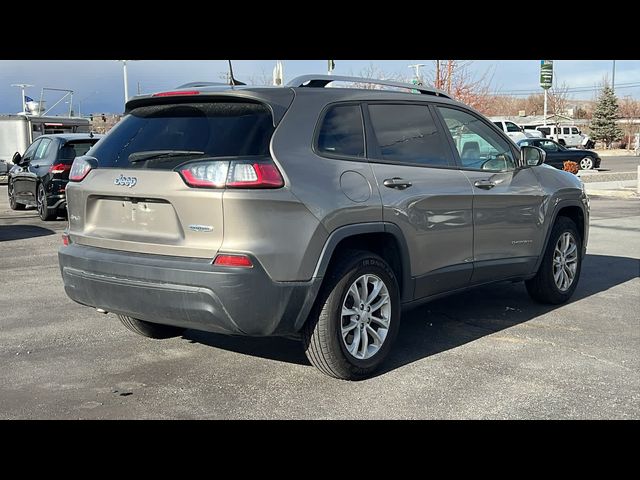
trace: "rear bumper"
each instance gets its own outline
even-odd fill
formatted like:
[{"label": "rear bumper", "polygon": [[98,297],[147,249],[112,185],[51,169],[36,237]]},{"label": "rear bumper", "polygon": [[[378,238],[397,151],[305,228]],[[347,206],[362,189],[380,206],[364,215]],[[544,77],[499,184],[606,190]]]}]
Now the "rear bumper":
[{"label": "rear bumper", "polygon": [[259,336],[292,334],[300,329],[308,315],[320,285],[321,278],[307,282],[273,282],[256,259],[252,258],[254,268],[214,267],[210,260],[131,253],[72,244],[60,249],[58,254],[65,290],[69,297],[78,303],[152,322],[221,333]]}]

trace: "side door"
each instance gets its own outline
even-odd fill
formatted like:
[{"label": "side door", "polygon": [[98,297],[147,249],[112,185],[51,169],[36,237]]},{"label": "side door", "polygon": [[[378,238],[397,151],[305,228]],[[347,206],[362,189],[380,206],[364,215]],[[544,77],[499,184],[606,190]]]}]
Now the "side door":
[{"label": "side door", "polygon": [[30,204],[35,202],[35,198],[30,194],[29,189],[30,183],[28,179],[32,174],[29,170],[30,165],[33,160],[36,151],[42,140],[38,139],[29,146],[24,153],[18,169],[13,174],[12,184],[15,197],[18,202]]},{"label": "side door", "polygon": [[516,168],[519,151],[487,122],[478,115],[460,107],[448,106],[439,106],[438,110],[450,133],[451,146],[462,170],[473,190],[473,217],[474,231],[473,250],[474,268],[471,283],[476,284],[532,273],[544,241],[543,220],[542,212],[545,195],[532,168]]},{"label": "side door", "polygon": [[378,185],[383,207],[383,220],[399,227],[405,238],[410,255],[411,275],[415,283],[414,298],[421,298],[467,286],[472,272],[473,229],[472,224],[472,190],[464,174],[457,168],[444,131],[429,104],[420,102],[368,102],[364,107],[369,162],[372,166]]},{"label": "side door", "polygon": [[24,177],[25,185],[25,191],[31,198],[36,199],[37,186],[43,176],[47,174],[51,163],[47,158],[49,154],[57,144],[50,138],[42,138],[35,151],[33,158],[30,162]]}]

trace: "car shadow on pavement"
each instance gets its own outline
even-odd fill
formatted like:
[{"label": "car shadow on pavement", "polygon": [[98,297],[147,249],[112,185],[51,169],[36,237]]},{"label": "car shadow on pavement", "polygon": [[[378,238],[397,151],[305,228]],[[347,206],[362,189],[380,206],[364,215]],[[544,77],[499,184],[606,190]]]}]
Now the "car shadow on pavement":
[{"label": "car shadow on pavement", "polygon": [[[389,358],[375,376],[381,375],[424,358],[452,349],[486,336],[536,318],[563,305],[540,305],[529,298],[523,282],[503,282],[481,287],[430,302],[403,315],[401,328]],[[228,336],[193,330],[188,330],[183,337],[188,340],[234,352],[290,363],[310,365],[304,354],[300,341],[276,337],[260,338]],[[588,254],[585,258],[578,286],[570,302],[574,302],[609,289],[639,276],[640,260],[632,258]]]},{"label": "car shadow on pavement", "polygon": [[6,241],[27,239],[55,234],[55,231],[48,228],[32,225],[0,225],[0,242]]}]

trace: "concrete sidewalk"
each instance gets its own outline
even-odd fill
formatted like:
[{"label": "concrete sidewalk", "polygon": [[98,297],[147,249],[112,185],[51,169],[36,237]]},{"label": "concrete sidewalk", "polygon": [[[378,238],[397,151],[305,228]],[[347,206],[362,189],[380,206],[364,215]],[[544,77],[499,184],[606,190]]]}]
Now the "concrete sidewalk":
[{"label": "concrete sidewalk", "polygon": [[620,198],[640,198],[637,192],[637,186],[638,180],[632,180],[611,181],[603,182],[598,182],[584,183],[586,192],[590,196],[619,197]]}]

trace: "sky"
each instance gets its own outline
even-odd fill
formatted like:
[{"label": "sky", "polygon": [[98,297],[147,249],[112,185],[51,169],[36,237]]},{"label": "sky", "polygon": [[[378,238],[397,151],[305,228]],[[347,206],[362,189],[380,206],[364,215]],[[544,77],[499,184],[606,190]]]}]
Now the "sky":
[{"label": "sky", "polygon": [[[124,94],[122,64],[114,60],[0,60],[0,113],[15,113],[21,110],[20,90],[10,84],[23,83],[34,85],[26,89],[26,95],[39,100],[42,87],[74,90],[73,105],[75,113],[119,113],[123,112]],[[128,62],[129,94],[136,95],[139,83],[142,94],[172,89],[182,84],[194,81],[222,81],[228,68],[226,60],[142,60]],[[476,78],[483,77],[490,81],[491,91],[499,93],[542,91],[539,86],[539,60],[477,60],[466,63],[470,74]],[[578,89],[569,93],[574,100],[593,100],[596,94],[595,88],[606,75],[611,79],[613,62],[609,60],[555,60],[554,65],[554,82]],[[409,79],[414,73],[407,65],[419,63],[427,64],[422,70],[424,77],[433,75],[434,60],[335,60],[334,75],[357,75],[371,65],[388,74],[404,75]],[[640,100],[640,60],[618,60],[615,73],[616,93],[619,98],[627,96]],[[270,78],[276,60],[234,60],[234,76],[239,80]],[[327,60],[284,60],[285,83],[299,75],[314,73],[326,74]],[[55,92],[44,92],[48,107],[52,105],[64,94]],[[63,101],[50,114],[65,114],[70,106]]]}]

